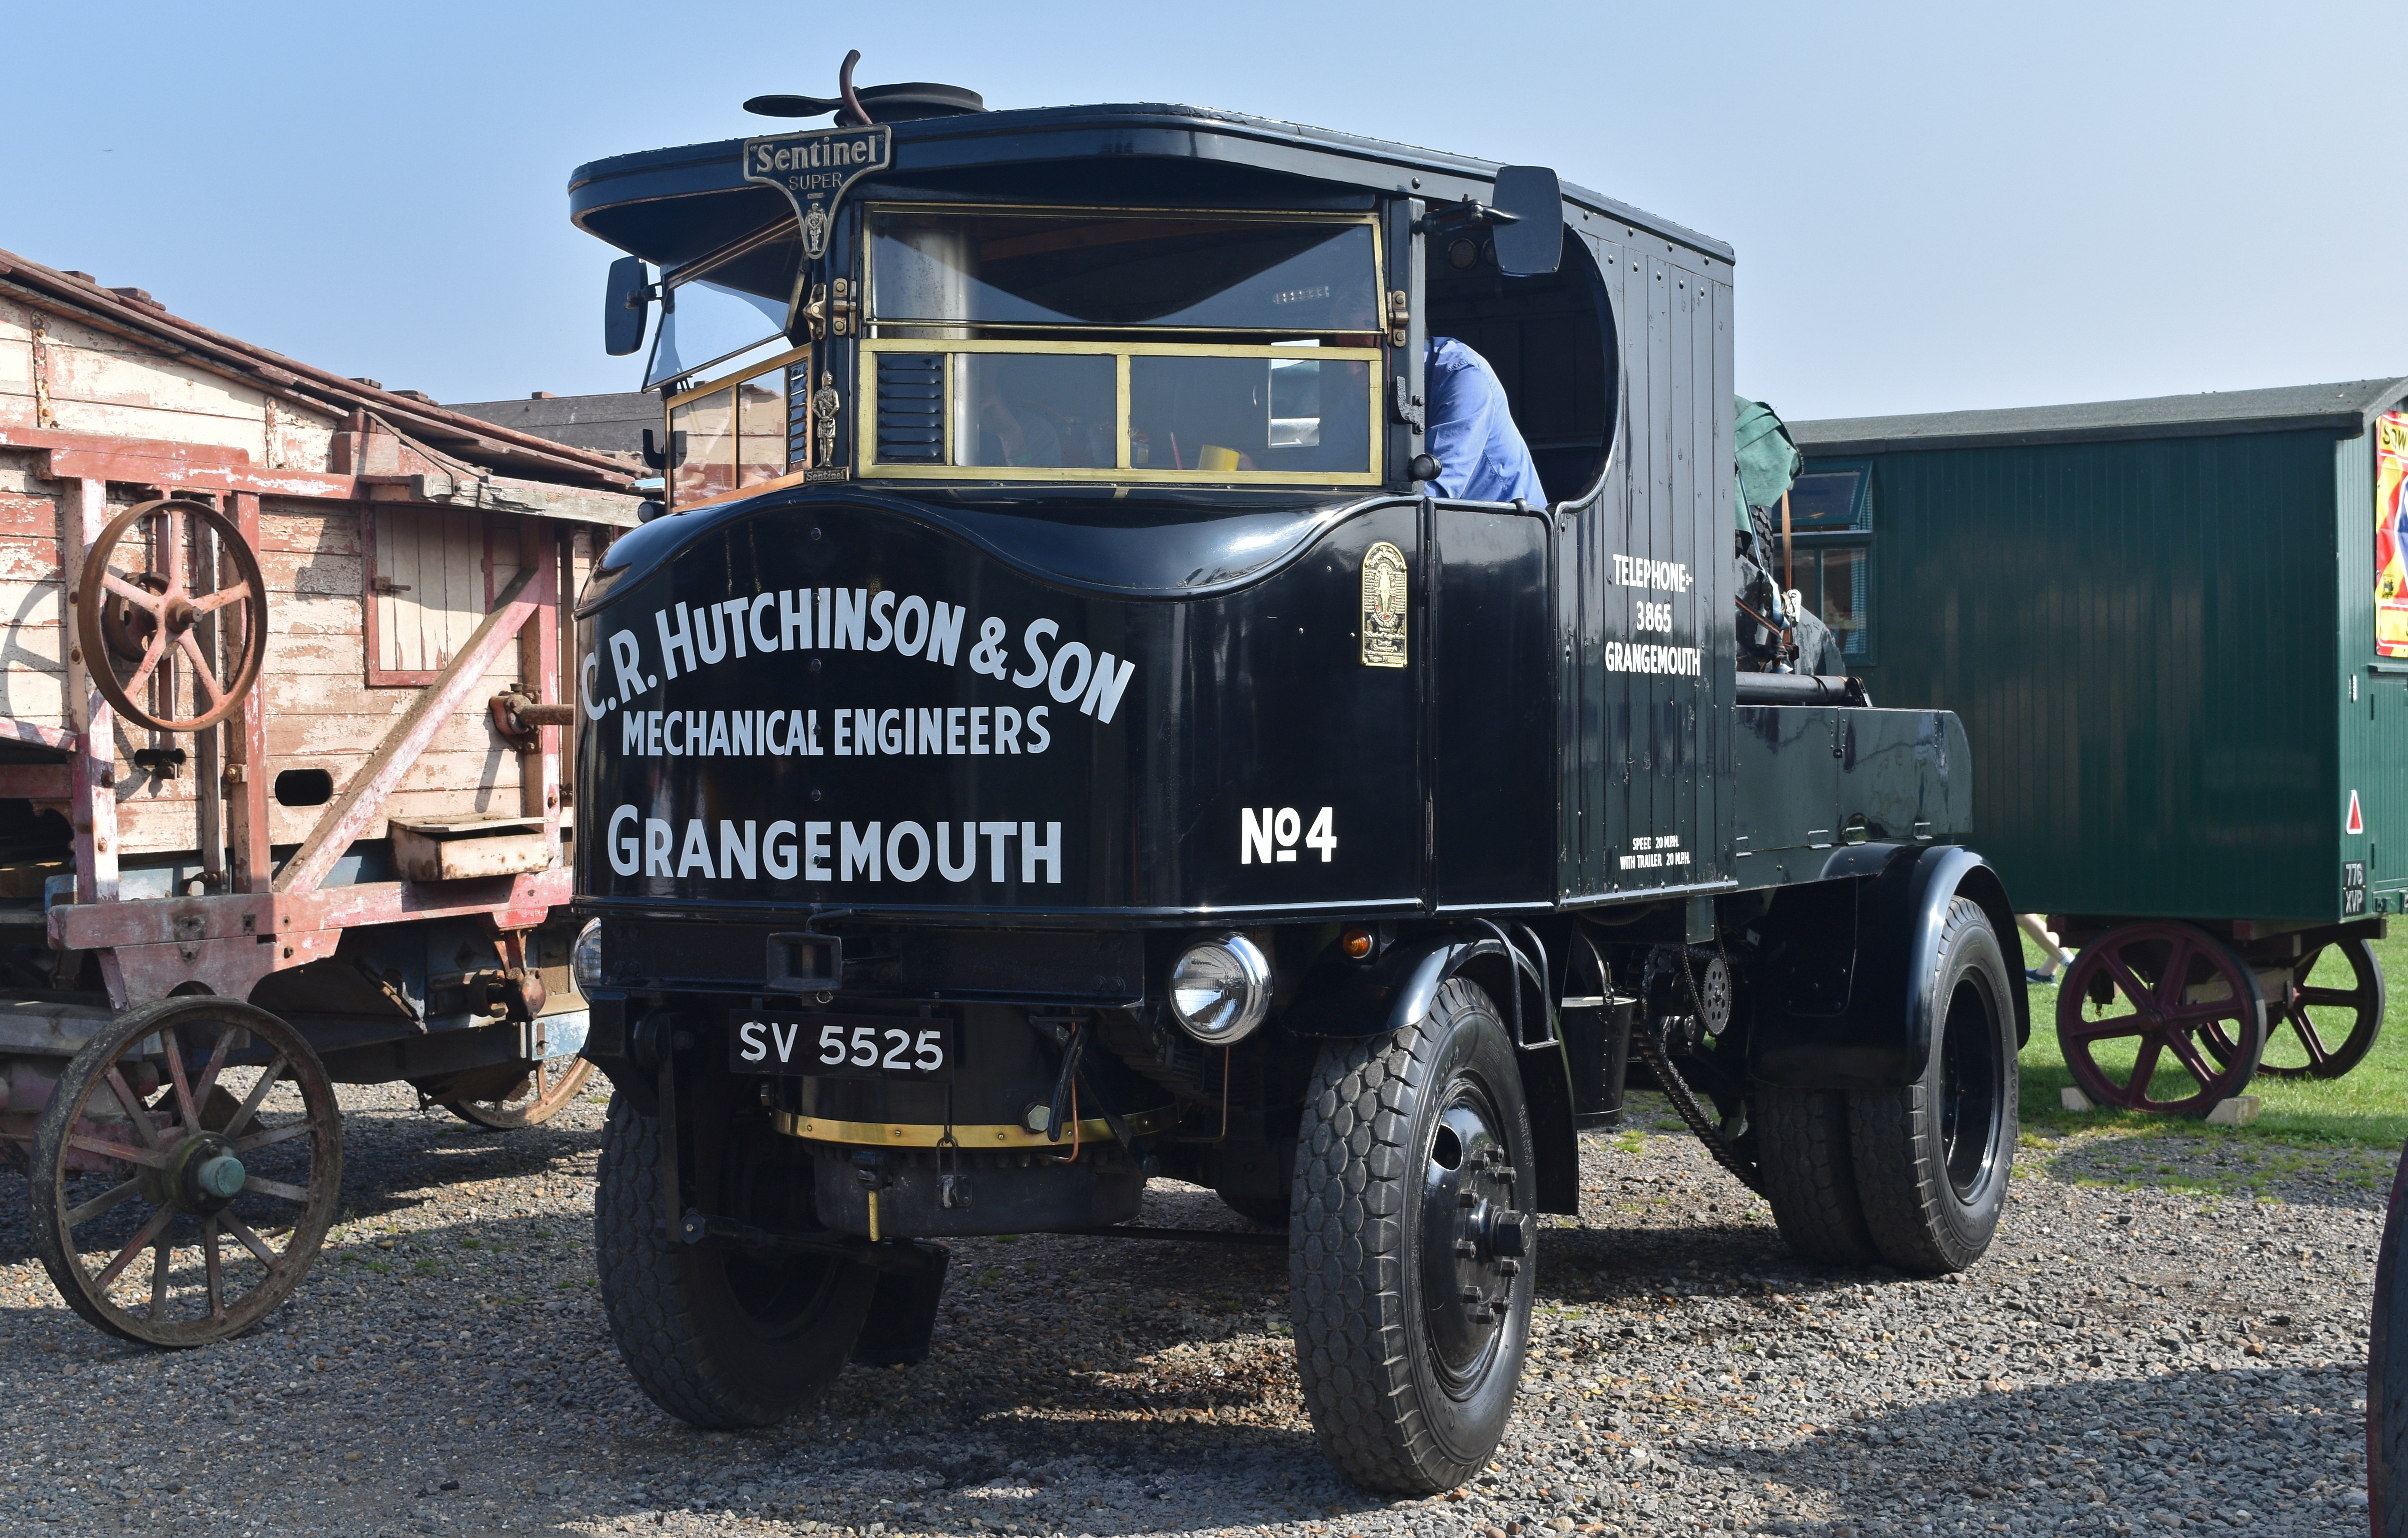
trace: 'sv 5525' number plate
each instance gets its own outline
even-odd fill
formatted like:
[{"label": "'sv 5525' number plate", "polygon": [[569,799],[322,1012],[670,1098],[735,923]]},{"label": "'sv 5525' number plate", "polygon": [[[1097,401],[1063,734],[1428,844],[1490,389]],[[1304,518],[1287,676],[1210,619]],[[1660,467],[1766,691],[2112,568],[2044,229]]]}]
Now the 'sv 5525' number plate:
[{"label": "'sv 5525' number plate", "polygon": [[939,1018],[732,1010],[729,1044],[731,1071],[742,1074],[906,1078],[928,1081],[951,1081],[954,1063],[954,1029],[952,1020]]}]

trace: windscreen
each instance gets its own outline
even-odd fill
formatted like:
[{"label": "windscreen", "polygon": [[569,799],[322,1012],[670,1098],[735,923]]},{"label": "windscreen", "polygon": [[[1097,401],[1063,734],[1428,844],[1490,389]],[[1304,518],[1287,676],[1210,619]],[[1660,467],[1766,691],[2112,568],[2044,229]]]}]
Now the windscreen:
[{"label": "windscreen", "polygon": [[700,280],[672,285],[645,381],[646,389],[680,380],[702,368],[768,343],[782,349],[787,302]]},{"label": "windscreen", "polygon": [[1369,223],[1287,218],[1185,217],[1101,213],[962,212],[911,209],[881,211],[870,218],[872,310],[876,320],[1000,327],[1134,327],[1307,335],[1369,333],[1381,327],[1375,240]]}]

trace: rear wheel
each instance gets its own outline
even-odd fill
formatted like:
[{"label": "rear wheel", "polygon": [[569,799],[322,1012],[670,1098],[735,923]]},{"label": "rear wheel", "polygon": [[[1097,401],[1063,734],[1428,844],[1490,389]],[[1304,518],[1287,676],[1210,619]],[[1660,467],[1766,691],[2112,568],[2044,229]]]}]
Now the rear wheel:
[{"label": "rear wheel", "polygon": [[1838,1091],[1759,1090],[1754,1098],[1754,1121],[1765,1193],[1784,1243],[1800,1260],[1822,1265],[1865,1265],[1881,1259],[1864,1216],[1852,1152],[1847,1095]]},{"label": "rear wheel", "polygon": [[2369,941],[2353,937],[2312,952],[2296,969],[2297,985],[2286,1003],[2269,999],[2267,1042],[2256,1071],[2264,1076],[2337,1078],[2348,1072],[2366,1057],[2381,1034],[2386,1002],[2385,980]]},{"label": "rear wheel", "polygon": [[2009,975],[1998,937],[1979,905],[1960,897],[1951,901],[1931,980],[1929,1056],[1917,1081],[1900,1088],[1849,1093],[1851,1149],[1867,1231],[1883,1260],[1903,1271],[1927,1273],[1962,1271],[1987,1251],[2003,1210],[2018,1128],[2017,1028]]},{"label": "rear wheel", "polygon": [[1536,1195],[1532,1137],[1513,1049],[1485,992],[1459,978],[1444,985],[1426,1018],[1388,1037],[1326,1044],[1312,1081],[1297,1148],[1292,1197],[1291,1308],[1304,1394],[1322,1446],[1346,1475],[1373,1488],[1423,1494],[1455,1487],[1485,1464],[1503,1436],[1526,1352],[1536,1223],[1527,1211]]},{"label": "rear wheel", "polygon": [[812,1401],[842,1370],[862,1330],[878,1273],[850,1260],[752,1255],[733,1248],[689,1244],[672,1239],[664,1220],[659,1123],[618,1094],[610,1101],[599,1165],[595,1229],[600,1290],[613,1338],[644,1393],[666,1412],[701,1428],[730,1429],[775,1424]]},{"label": "rear wheel", "polygon": [[521,1077],[486,1099],[461,1098],[445,1101],[445,1109],[472,1125],[494,1130],[509,1130],[540,1125],[575,1099],[592,1077],[593,1064],[573,1053],[534,1062]]}]

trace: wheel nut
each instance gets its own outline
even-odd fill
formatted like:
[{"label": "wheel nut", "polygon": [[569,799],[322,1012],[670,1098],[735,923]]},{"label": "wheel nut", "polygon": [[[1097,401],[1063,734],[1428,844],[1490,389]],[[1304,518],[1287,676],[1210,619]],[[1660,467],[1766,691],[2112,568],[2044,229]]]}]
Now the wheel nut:
[{"label": "wheel nut", "polygon": [[1467,1304],[1477,1305],[1483,1301],[1483,1295],[1479,1288],[1466,1286],[1461,1291],[1461,1301]]}]

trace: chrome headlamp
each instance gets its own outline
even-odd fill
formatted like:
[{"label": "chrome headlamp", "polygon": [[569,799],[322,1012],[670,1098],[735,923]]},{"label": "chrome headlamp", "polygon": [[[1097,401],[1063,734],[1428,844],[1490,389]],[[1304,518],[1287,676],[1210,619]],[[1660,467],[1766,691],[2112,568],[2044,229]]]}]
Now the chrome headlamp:
[{"label": "chrome headlamp", "polygon": [[1233,932],[1197,943],[1180,957],[1169,974],[1168,993],[1172,1013],[1182,1029],[1206,1044],[1228,1045],[1252,1034],[1267,1017],[1271,997],[1271,969],[1267,956],[1252,940]]},{"label": "chrome headlamp", "polygon": [[572,946],[571,958],[572,978],[580,993],[590,997],[603,985],[601,925],[599,919],[588,921],[580,932]]}]

